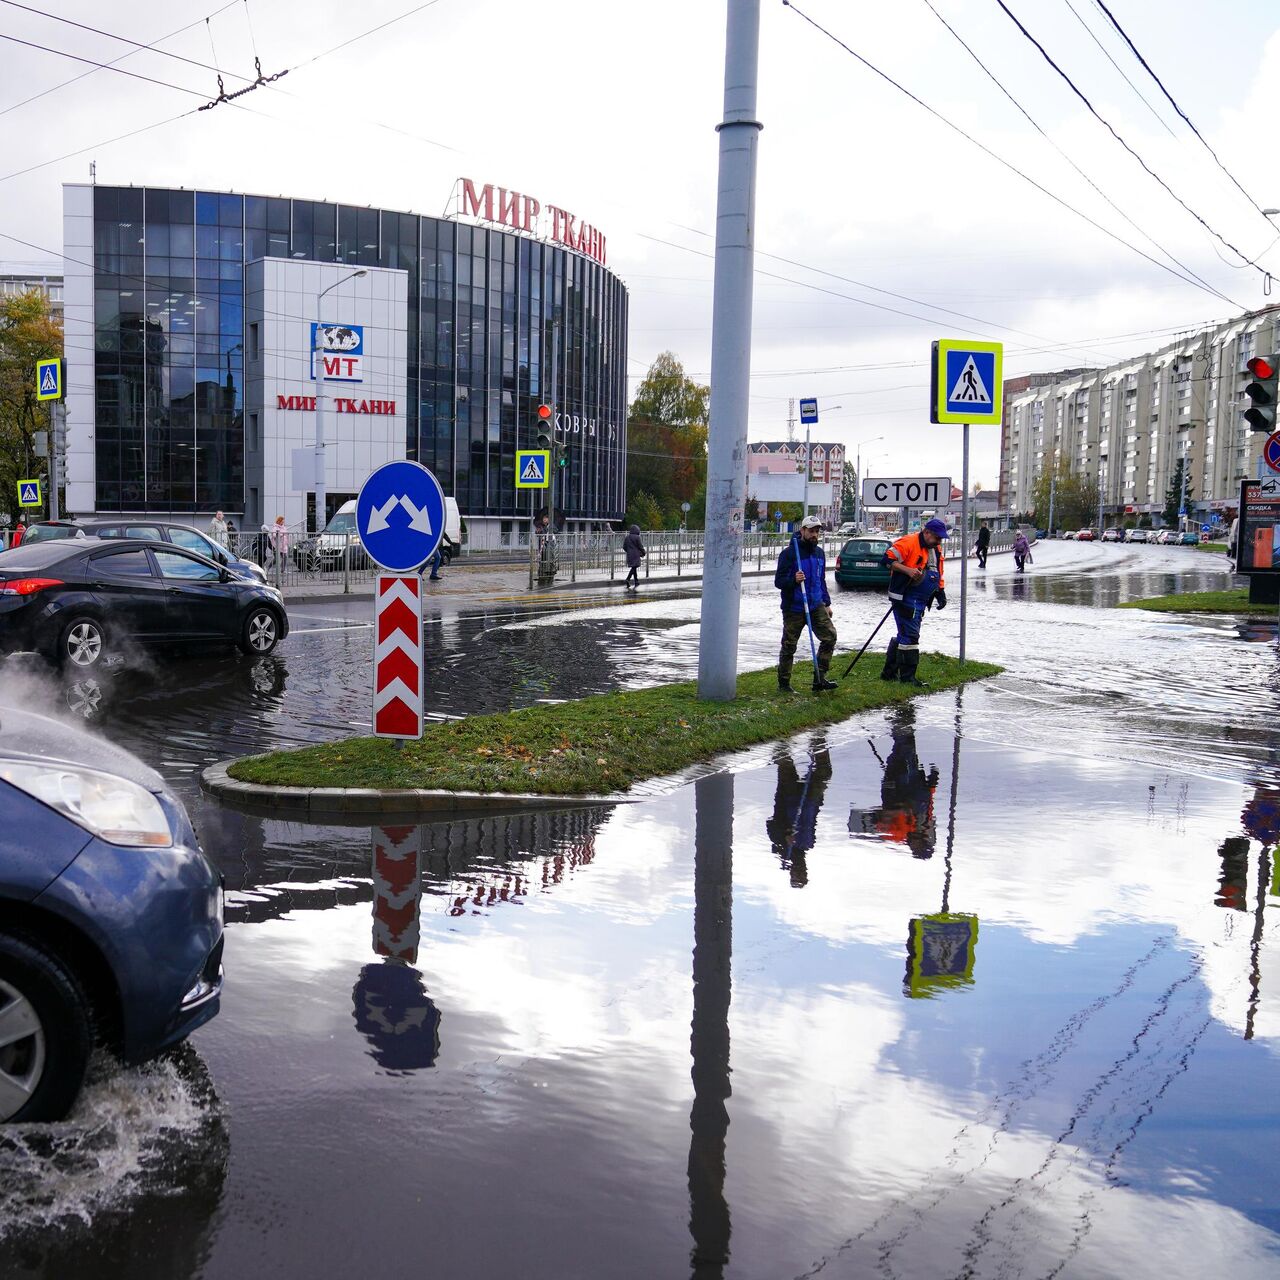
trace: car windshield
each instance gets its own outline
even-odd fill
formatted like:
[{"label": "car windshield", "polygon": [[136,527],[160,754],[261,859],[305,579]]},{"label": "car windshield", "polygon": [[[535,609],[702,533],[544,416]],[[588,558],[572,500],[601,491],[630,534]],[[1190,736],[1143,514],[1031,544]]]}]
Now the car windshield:
[{"label": "car windshield", "polygon": [[28,528],[24,536],[24,542],[31,543],[75,537],[80,531],[76,526],[64,525],[38,524]]},{"label": "car windshield", "polygon": [[325,534],[344,534],[356,532],[355,514],[351,512],[339,512],[332,517],[324,530]]},{"label": "car windshield", "polygon": [[861,554],[881,555],[889,545],[886,540],[866,539],[856,539],[847,542],[842,550],[842,554],[852,555]]}]

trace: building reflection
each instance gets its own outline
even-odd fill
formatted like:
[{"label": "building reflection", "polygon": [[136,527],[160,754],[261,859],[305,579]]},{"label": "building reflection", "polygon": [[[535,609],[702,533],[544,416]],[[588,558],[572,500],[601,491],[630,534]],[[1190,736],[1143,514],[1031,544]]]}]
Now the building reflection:
[{"label": "building reflection", "polygon": [[823,740],[822,746],[810,754],[803,780],[790,753],[782,755],[777,764],[777,780],[773,813],[765,824],[773,852],[790,875],[791,884],[799,889],[808,883],[807,855],[816,842],[816,824],[832,774],[830,753]]},{"label": "building reflection", "polygon": [[691,1046],[694,1098],[691,1110],[688,1179],[690,1207],[691,1275],[699,1280],[722,1277],[730,1255],[731,1215],[725,1195],[726,1136],[729,1124],[727,1101],[731,1094],[729,1012],[731,999],[733,828],[734,779],[732,773],[722,771],[695,783],[695,888]]},{"label": "building reflection", "polygon": [[926,772],[920,762],[915,735],[915,708],[907,703],[896,710],[890,725],[892,742],[888,758],[882,760],[881,806],[871,810],[852,809],[848,824],[851,835],[866,834],[908,848],[915,858],[930,859],[936,844],[936,822],[934,810],[934,796],[940,776],[936,764]]}]

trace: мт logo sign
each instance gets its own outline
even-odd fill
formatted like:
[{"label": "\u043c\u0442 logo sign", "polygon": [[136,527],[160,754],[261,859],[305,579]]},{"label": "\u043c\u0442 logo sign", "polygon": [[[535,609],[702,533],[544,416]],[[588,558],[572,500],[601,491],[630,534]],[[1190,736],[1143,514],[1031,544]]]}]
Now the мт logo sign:
[{"label": "\u043c\u0442 logo sign", "polygon": [[317,330],[319,330],[319,351],[323,361],[325,381],[362,382],[363,327],[358,325],[312,323],[310,327],[311,357],[311,379],[316,379],[315,360],[317,349]]}]

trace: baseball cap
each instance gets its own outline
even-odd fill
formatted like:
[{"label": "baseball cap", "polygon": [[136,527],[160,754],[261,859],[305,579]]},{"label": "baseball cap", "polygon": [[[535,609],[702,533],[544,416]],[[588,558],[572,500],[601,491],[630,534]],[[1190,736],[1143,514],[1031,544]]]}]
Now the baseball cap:
[{"label": "baseball cap", "polygon": [[800,527],[803,529],[822,528],[822,522],[820,518],[814,515],[810,515],[802,519]]},{"label": "baseball cap", "polygon": [[925,523],[924,530],[932,533],[940,539],[945,539],[949,536],[945,522],[939,518],[934,517]]}]

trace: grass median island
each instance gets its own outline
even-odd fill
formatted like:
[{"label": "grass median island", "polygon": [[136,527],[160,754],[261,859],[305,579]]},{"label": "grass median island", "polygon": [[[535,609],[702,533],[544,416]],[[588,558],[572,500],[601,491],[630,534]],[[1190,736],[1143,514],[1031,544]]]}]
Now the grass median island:
[{"label": "grass median island", "polygon": [[1249,592],[1247,588],[1181,593],[1124,602],[1116,607],[1162,612],[1239,615],[1275,616],[1278,606],[1271,604],[1251,604],[1248,599]]},{"label": "grass median island", "polygon": [[[591,696],[584,699],[426,725],[424,737],[397,750],[390,740],[363,737],[242,759],[229,766],[229,776],[237,781],[276,786],[394,789],[404,788],[478,792],[583,795],[620,792],[638,781],[667,774],[726,752],[785,737],[802,729],[841,721],[858,712],[907,701],[922,691],[878,679],[880,656],[869,654],[835,692],[815,695],[806,689],[810,666],[797,664],[794,695],[778,694],[775,668],[739,676],[737,700],[728,704],[699,701],[694,681]],[[997,674],[1003,669],[992,664],[926,654],[920,670],[932,693]]]}]

